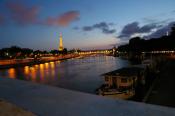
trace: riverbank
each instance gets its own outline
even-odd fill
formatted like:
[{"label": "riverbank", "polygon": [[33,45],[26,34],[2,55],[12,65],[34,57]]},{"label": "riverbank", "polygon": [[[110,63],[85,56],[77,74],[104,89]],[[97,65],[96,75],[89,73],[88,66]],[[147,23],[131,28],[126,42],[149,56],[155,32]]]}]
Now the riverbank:
[{"label": "riverbank", "polygon": [[59,61],[61,61],[77,57],[79,57],[79,55],[63,55],[65,56],[52,57],[48,57],[37,59],[30,59],[32,58],[28,59],[18,59],[4,60],[0,60],[0,69],[15,68],[15,67],[26,66],[26,65],[29,66],[39,64],[50,62]]},{"label": "riverbank", "polygon": [[147,99],[146,102],[147,103],[162,105],[166,106],[175,107],[175,92],[174,94],[175,86],[175,71],[174,73],[175,65],[175,60],[173,59],[168,59],[166,63],[162,69],[160,71],[158,78],[154,84],[150,93],[150,94]]}]

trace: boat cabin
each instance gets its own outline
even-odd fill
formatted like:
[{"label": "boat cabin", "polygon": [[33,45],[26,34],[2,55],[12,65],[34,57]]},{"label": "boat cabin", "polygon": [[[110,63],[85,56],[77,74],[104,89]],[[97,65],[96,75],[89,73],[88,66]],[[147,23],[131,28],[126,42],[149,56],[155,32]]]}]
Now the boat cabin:
[{"label": "boat cabin", "polygon": [[111,96],[112,94],[116,96],[117,96],[116,93],[120,94],[121,96],[121,93],[128,93],[125,97],[124,95],[124,99],[126,99],[133,96],[135,93],[135,88],[139,80],[140,81],[144,79],[144,69],[139,67],[125,67],[127,68],[123,68],[113,71],[103,74],[102,77],[103,75],[105,80],[105,84],[103,84],[103,85],[100,89],[99,94],[102,95],[106,96],[110,95]]},{"label": "boat cabin", "polygon": [[124,88],[128,89],[126,88],[133,88],[135,86],[136,82],[138,79],[139,78],[144,78],[142,77],[143,75],[143,69],[138,67],[126,67],[128,68],[123,68],[110,72],[103,74],[103,75],[105,78],[105,85],[109,87],[110,88],[124,89]]}]

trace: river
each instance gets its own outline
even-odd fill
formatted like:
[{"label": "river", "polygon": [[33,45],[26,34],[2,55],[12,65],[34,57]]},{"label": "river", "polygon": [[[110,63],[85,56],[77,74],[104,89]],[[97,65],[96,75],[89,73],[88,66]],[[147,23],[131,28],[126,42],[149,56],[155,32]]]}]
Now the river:
[{"label": "river", "polygon": [[76,58],[63,61],[59,61],[46,63],[37,65],[14,68],[6,69],[1,69],[0,72],[0,77],[6,78],[10,78],[24,80],[31,81],[36,83],[40,83],[63,88],[79,91],[89,93],[95,93],[95,89],[99,87],[103,82],[104,84],[104,79],[101,75],[101,74],[124,67],[130,65],[130,63],[126,60],[124,60],[110,56],[90,56],[92,57],[87,57],[80,59]]}]

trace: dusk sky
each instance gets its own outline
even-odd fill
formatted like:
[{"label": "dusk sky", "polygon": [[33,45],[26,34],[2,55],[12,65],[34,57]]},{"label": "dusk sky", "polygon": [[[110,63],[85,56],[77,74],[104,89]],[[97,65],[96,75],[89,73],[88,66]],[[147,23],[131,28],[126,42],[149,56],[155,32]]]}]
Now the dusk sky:
[{"label": "dusk sky", "polygon": [[175,23],[175,0],[0,0],[0,48],[7,47],[14,45],[26,48],[45,50],[57,49],[59,41],[59,34],[62,33],[64,46],[69,49],[75,48],[86,49],[92,49],[111,48],[115,45],[117,46],[128,42],[129,38],[136,36],[140,36],[147,39],[153,37],[158,37],[166,34],[167,31],[170,31],[171,26]]}]

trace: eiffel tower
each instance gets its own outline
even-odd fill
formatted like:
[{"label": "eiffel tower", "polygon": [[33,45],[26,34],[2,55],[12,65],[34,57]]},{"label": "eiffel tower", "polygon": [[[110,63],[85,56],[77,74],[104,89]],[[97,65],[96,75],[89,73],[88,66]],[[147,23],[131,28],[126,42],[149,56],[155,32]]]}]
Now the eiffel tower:
[{"label": "eiffel tower", "polygon": [[59,43],[59,49],[57,50],[62,51],[63,51],[64,47],[63,49],[63,43],[62,34],[60,34]]}]

